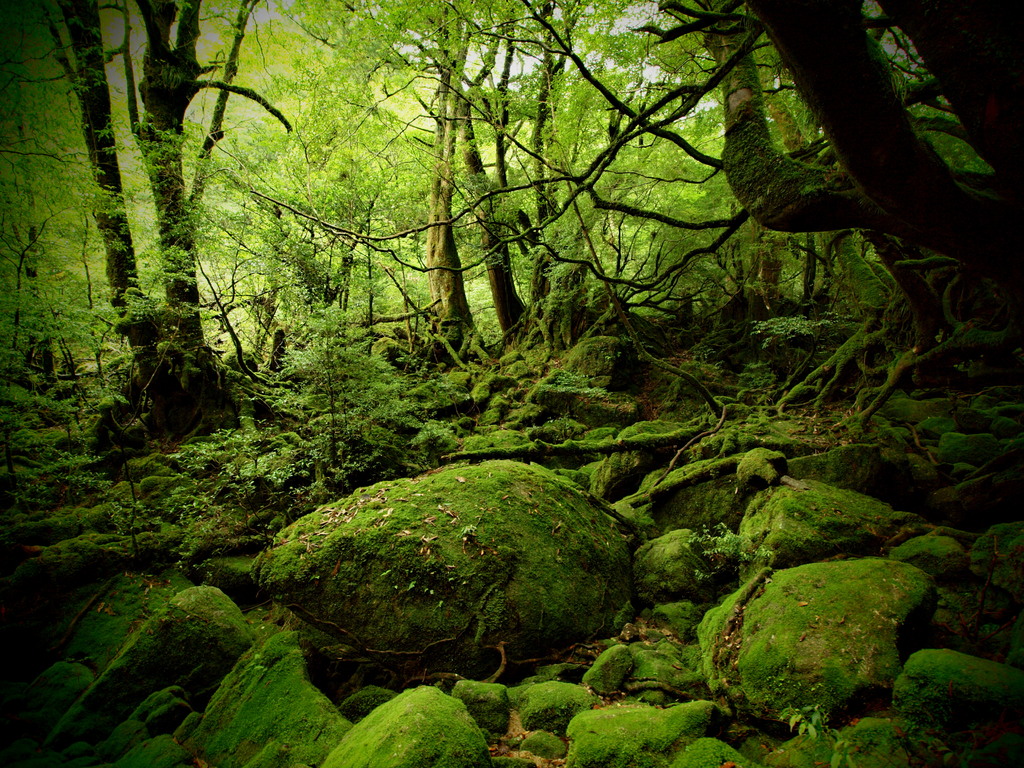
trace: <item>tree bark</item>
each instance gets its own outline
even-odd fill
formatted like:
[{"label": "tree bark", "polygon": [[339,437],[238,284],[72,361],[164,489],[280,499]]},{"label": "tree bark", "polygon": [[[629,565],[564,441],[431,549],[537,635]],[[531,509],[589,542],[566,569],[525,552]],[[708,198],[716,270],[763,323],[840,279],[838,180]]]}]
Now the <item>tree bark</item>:
[{"label": "tree bark", "polygon": [[[111,293],[110,301],[124,320],[122,328],[132,348],[146,348],[155,342],[156,328],[148,318],[130,317],[128,305],[128,293],[137,288],[137,269],[135,248],[127,216],[122,178],[115,138],[98,9],[94,0],[61,0],[59,5],[74,61],[61,52],[60,62],[74,86],[81,113],[81,127],[94,177],[101,191],[101,197],[93,207],[93,216],[105,248],[105,270]],[[59,33],[53,29],[55,40],[60,47]]]},{"label": "tree bark", "polygon": [[435,121],[434,166],[430,193],[428,222],[432,225],[428,231],[426,249],[426,263],[431,299],[439,303],[436,312],[443,334],[453,348],[458,349],[462,344],[465,330],[472,325],[472,318],[465,292],[462,268],[452,226],[452,203],[455,187],[453,175],[457,133],[457,95],[453,83],[456,68],[460,68],[465,55],[464,50],[455,61],[439,62],[440,70],[435,97]]}]

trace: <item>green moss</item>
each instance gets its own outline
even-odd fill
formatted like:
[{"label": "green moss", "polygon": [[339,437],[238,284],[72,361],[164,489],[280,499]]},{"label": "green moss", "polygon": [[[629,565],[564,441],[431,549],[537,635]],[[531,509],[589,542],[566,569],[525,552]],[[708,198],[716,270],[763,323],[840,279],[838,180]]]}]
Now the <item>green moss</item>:
[{"label": "green moss", "polygon": [[490,768],[490,757],[485,739],[462,702],[444,694],[437,688],[423,686],[404,692],[376,709],[349,731],[322,763],[322,768],[422,768],[427,765],[436,768]]},{"label": "green moss", "polygon": [[857,697],[888,690],[899,671],[902,646],[930,618],[935,599],[932,581],[925,573],[907,564],[878,558],[809,564],[776,572],[765,585],[753,580],[706,614],[699,628],[703,670],[713,689],[729,696],[740,710],[762,717],[777,717],[784,708],[819,705],[826,716],[837,711]]},{"label": "green moss", "polygon": [[651,614],[651,618],[658,627],[669,630],[681,640],[687,642],[694,640],[696,636],[696,628],[703,617],[705,610],[704,606],[688,601],[681,601],[670,603],[665,603],[655,606]]},{"label": "green moss", "polygon": [[603,652],[583,676],[582,682],[601,695],[608,695],[616,691],[622,690],[623,685],[633,668],[633,657],[628,645],[620,644],[615,644]]},{"label": "green moss", "polygon": [[947,432],[940,437],[936,457],[941,463],[956,464],[961,463],[970,465],[974,467],[980,467],[1000,455],[1004,448],[1003,443],[993,435],[988,433],[974,434],[964,434],[957,432]]},{"label": "green moss", "polygon": [[777,483],[778,479],[787,472],[787,464],[785,455],[781,452],[763,448],[754,448],[746,453],[742,458],[736,468],[736,480],[742,486],[749,485],[758,488],[763,488]]},{"label": "green moss", "polygon": [[551,681],[528,686],[519,696],[517,704],[522,725],[527,730],[547,730],[557,734],[564,733],[569,721],[577,714],[588,709],[598,703],[599,699],[580,686],[565,682]]},{"label": "green moss", "polygon": [[715,738],[709,737],[702,737],[689,744],[676,757],[671,764],[670,768],[716,768],[728,764],[737,768],[758,768],[759,764],[746,758],[727,744]]},{"label": "green moss", "polygon": [[133,748],[124,756],[115,762],[113,768],[192,768],[195,764],[192,756],[186,750],[176,743],[170,735],[163,734],[144,741]]},{"label": "green moss", "polygon": [[674,751],[710,732],[721,721],[721,713],[714,703],[706,701],[695,701],[663,709],[644,705],[625,705],[585,711],[573,718],[567,730],[567,735],[572,739],[566,764],[570,768],[665,768]]},{"label": "green moss", "polygon": [[893,694],[893,707],[910,721],[925,727],[935,727],[956,730],[977,725],[1001,717],[1018,718],[1024,714],[1024,671],[1013,667],[948,649],[925,649],[911,655],[895,683]]},{"label": "green moss", "polygon": [[761,547],[769,553],[768,565],[783,568],[839,555],[874,555],[879,553],[882,544],[904,526],[919,525],[924,528],[924,520],[914,514],[893,510],[889,505],[868,496],[815,481],[809,481],[810,490],[801,491],[786,487],[770,488],[752,503],[738,531],[749,543],[748,548],[752,551]]},{"label": "green moss", "polygon": [[567,751],[567,747],[564,741],[554,734],[543,730],[533,732],[524,739],[520,745],[521,750],[530,752],[538,757],[550,760],[565,758]]},{"label": "green moss", "polygon": [[272,740],[279,743],[274,762],[268,762],[270,752],[262,756],[261,765],[287,768],[295,762],[317,765],[352,726],[310,681],[295,632],[281,632],[272,636],[262,645],[251,648],[238,662],[209,702],[202,721],[188,736],[184,744],[211,764],[223,768],[242,768]]},{"label": "green moss", "polygon": [[339,705],[338,709],[344,717],[354,723],[358,722],[377,707],[395,697],[396,692],[374,685],[368,685],[346,697]]},{"label": "green moss", "polygon": [[95,741],[101,738],[126,717],[152,692],[171,685],[180,685],[200,701],[207,697],[253,640],[253,636],[240,611],[221,591],[211,587],[192,587],[177,594],[162,612],[153,617],[134,632],[114,659],[93,684],[62,718],[48,738],[48,744],[65,745],[80,739]]},{"label": "green moss", "polygon": [[611,631],[616,613],[629,601],[629,561],[625,542],[612,523],[582,490],[548,470],[511,461],[492,461],[473,466],[451,467],[419,477],[378,484],[303,518],[279,534],[276,546],[264,552],[254,568],[260,584],[287,604],[301,606],[302,617],[345,642],[370,649],[403,652],[413,667],[454,672],[480,679],[495,671],[500,660],[493,646],[503,640],[512,658],[531,658],[601,631]]},{"label": "green moss", "polygon": [[710,572],[706,562],[694,549],[692,530],[679,529],[647,542],[638,549],[634,556],[634,581],[638,598],[648,604],[674,602],[683,599],[702,601],[713,588],[710,581]]},{"label": "green moss", "polygon": [[991,578],[992,583],[1007,591],[1019,603],[1024,601],[1024,570],[1020,566],[1024,559],[1024,521],[993,525],[975,542],[970,551],[970,569],[981,578]]},{"label": "green moss", "polygon": [[935,577],[952,577],[966,570],[968,561],[967,554],[962,545],[952,537],[929,533],[929,534],[912,538],[891,550],[888,555],[891,559],[907,562]]},{"label": "green moss", "polygon": [[493,735],[502,735],[508,730],[510,705],[508,690],[503,684],[461,680],[456,683],[451,693],[453,697],[462,701],[471,715],[482,730]]},{"label": "green moss", "polygon": [[148,696],[132,713],[129,719],[141,722],[145,725],[150,734],[172,733],[193,710],[187,700],[187,694],[181,687],[175,685],[156,691]]}]

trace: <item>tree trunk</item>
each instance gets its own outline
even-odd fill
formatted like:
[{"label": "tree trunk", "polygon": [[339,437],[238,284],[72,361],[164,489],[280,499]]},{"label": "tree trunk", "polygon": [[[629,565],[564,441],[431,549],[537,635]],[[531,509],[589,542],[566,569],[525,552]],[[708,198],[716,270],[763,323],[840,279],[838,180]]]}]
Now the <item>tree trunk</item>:
[{"label": "tree trunk", "polygon": [[[101,196],[93,207],[93,216],[105,248],[105,270],[111,293],[110,301],[122,317],[122,329],[131,346],[136,349],[152,346],[155,342],[156,329],[151,320],[132,316],[128,307],[128,293],[137,288],[136,252],[127,216],[120,165],[117,153],[98,9],[94,0],[61,0],[60,8],[74,61],[60,53],[60,63],[74,86],[80,109],[82,130],[93,174],[100,188]],[[56,30],[52,30],[60,51],[60,37]]]},{"label": "tree trunk", "polygon": [[461,347],[466,329],[472,325],[472,318],[465,292],[462,269],[451,223],[454,188],[454,160],[457,130],[453,64],[442,62],[435,100],[435,161],[430,193],[428,222],[432,225],[428,231],[426,262],[431,298],[437,305],[436,312],[443,336],[456,351]]},{"label": "tree trunk", "polygon": [[[485,254],[490,290],[500,328],[506,334],[518,323],[525,309],[514,285],[508,244],[503,242],[496,231],[497,222],[493,220],[490,202],[475,211],[481,230],[481,246]],[[469,100],[467,96],[459,101],[459,113],[463,142],[464,159],[471,178],[477,182],[470,187],[481,191],[489,187],[489,181],[475,137]],[[504,146],[500,141],[496,148],[499,169],[504,167]]]}]

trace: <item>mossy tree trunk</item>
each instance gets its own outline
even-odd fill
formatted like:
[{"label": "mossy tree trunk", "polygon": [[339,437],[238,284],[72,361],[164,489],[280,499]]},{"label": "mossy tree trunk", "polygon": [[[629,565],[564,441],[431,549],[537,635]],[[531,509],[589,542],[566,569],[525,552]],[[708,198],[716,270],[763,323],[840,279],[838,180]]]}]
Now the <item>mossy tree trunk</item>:
[{"label": "mossy tree trunk", "polygon": [[[462,268],[452,225],[452,203],[455,190],[454,167],[458,129],[458,85],[467,50],[459,39],[458,31],[448,30],[446,44],[442,45],[440,60],[436,62],[439,71],[433,107],[433,117],[435,124],[434,163],[429,202],[428,222],[431,226],[427,233],[426,252],[426,265],[431,298],[436,304],[435,312],[444,338],[453,349],[458,350],[466,339],[466,331],[472,327],[472,317],[465,291]],[[453,52],[449,49],[452,44],[461,45],[461,50]]]}]

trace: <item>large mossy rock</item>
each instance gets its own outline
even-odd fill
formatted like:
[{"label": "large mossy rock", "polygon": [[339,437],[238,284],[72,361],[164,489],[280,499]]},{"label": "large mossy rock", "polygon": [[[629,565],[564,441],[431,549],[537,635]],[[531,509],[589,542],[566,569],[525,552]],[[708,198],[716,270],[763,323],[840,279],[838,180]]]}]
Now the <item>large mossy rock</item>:
[{"label": "large mossy rock", "polygon": [[854,701],[891,688],[901,666],[901,653],[907,653],[915,633],[928,622],[934,608],[935,590],[930,576],[907,563],[871,558],[858,560],[813,563],[777,572],[766,580],[759,574],[707,614],[698,629],[704,671],[713,690],[729,696],[739,710],[760,717],[778,717],[783,708],[817,705],[829,715]]},{"label": "large mossy rock", "polygon": [[449,671],[476,678],[487,677],[498,665],[497,643],[504,642],[511,658],[529,658],[547,654],[554,648],[616,630],[616,615],[629,603],[630,563],[626,541],[603,510],[578,487],[545,468],[511,461],[492,461],[473,466],[447,468],[415,478],[381,483],[305,517],[280,533],[274,545],[256,563],[259,584],[309,623],[391,666],[403,664],[407,670]]},{"label": "large mossy rock", "polygon": [[211,699],[201,720],[196,727],[180,734],[184,746],[217,768],[241,768],[260,753],[273,743],[275,760],[260,762],[261,768],[288,768],[296,763],[318,765],[352,726],[338,711],[326,696],[311,684],[295,632],[279,632],[244,654]]},{"label": "large mossy rock", "polygon": [[759,549],[766,554],[766,563],[776,568],[786,568],[839,555],[878,555],[885,541],[904,528],[919,528],[925,530],[925,521],[916,514],[897,511],[887,504],[869,496],[810,480],[806,491],[782,486],[769,489],[752,502],[740,526],[739,533],[746,540],[751,551]]},{"label": "large mossy rock", "polygon": [[585,711],[575,716],[569,724],[567,734],[572,740],[566,762],[567,768],[659,768],[668,765],[672,755],[684,746],[712,732],[722,721],[721,711],[714,703],[707,701],[693,701],[662,709],[652,706],[632,704]]},{"label": "large mossy rock", "polygon": [[573,717],[599,703],[598,697],[587,691],[584,687],[561,681],[547,681],[526,686],[516,694],[515,698],[522,725],[526,730],[544,730],[557,734],[562,734]]},{"label": "large mossy rock", "polygon": [[1013,667],[948,649],[923,649],[910,656],[894,686],[893,705],[905,718],[923,727],[957,730],[1004,718],[1007,722],[1018,720],[1024,713],[1024,671]]},{"label": "large mossy rock", "polygon": [[490,768],[491,760],[485,738],[462,702],[433,687],[423,686],[406,691],[378,707],[352,728],[324,760],[321,768],[425,768],[429,766],[440,768]]},{"label": "large mossy rock", "polygon": [[194,701],[204,701],[253,642],[254,636],[238,607],[220,590],[214,587],[190,587],[174,596],[165,609],[141,625],[127,640],[123,648],[96,680],[68,710],[49,735],[47,742],[59,746],[81,740],[95,742],[103,738],[154,691],[176,684],[188,691]]}]

